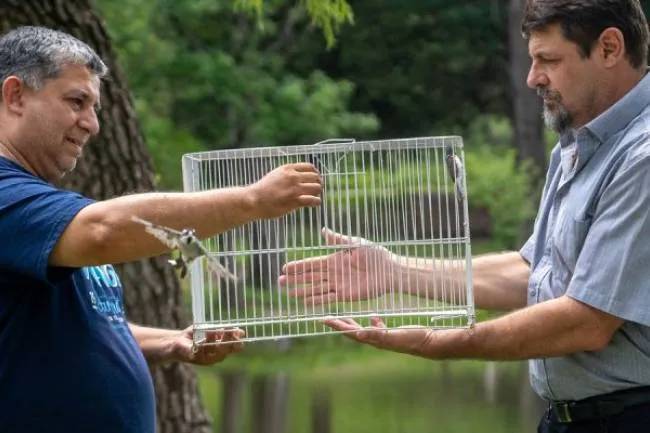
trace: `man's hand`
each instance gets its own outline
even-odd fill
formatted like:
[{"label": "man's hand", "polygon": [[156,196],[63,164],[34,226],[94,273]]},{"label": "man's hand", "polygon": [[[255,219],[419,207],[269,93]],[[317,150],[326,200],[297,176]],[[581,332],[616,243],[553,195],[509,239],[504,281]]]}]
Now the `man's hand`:
[{"label": "man's hand", "polygon": [[289,295],[304,298],[304,304],[319,304],[346,301],[355,301],[378,297],[384,294],[395,281],[395,264],[392,259],[392,255],[388,250],[362,238],[344,236],[327,229],[322,230],[327,245],[348,245],[348,248],[329,255],[291,262],[286,264],[283,268],[284,274],[279,277],[279,284],[290,288]]},{"label": "man's hand", "polygon": [[517,360],[563,356],[580,352],[594,352],[602,350],[608,346],[625,320],[564,295],[560,297],[533,305],[494,319],[479,323],[470,328],[442,329],[397,328],[388,330],[380,319],[372,319],[370,327],[364,328],[350,318],[334,318],[324,321],[327,325],[356,341],[372,345],[378,348],[416,355],[431,359],[462,359]]},{"label": "man's hand", "polygon": [[199,346],[198,352],[193,352],[193,330],[191,326],[183,330],[171,330],[141,326],[129,323],[129,328],[148,362],[152,364],[171,362],[187,362],[200,365],[207,365],[221,361],[231,354],[242,350],[244,344],[239,340],[245,335],[241,329],[218,330],[206,332],[206,343],[223,342],[227,344],[207,344]]},{"label": "man's hand", "polygon": [[[175,338],[173,338],[171,351],[173,360],[181,362],[186,362],[198,365],[209,365],[223,361],[229,355],[243,350],[243,343],[239,341],[245,334],[241,329],[206,331],[206,342],[198,346],[198,352],[193,352],[193,329],[191,326],[179,332]],[[216,342],[226,343],[228,344],[209,344]]]},{"label": "man's hand", "polygon": [[383,321],[376,316],[371,319],[371,326],[365,328],[352,319],[347,318],[326,320],[324,323],[335,330],[343,332],[345,336],[353,340],[361,343],[368,344],[380,349],[384,349],[407,354],[418,355],[423,348],[427,346],[428,342],[433,336],[434,331],[428,328],[403,328],[387,329]]},{"label": "man's hand", "polygon": [[281,166],[268,173],[261,179],[248,187],[252,200],[254,219],[275,218],[304,206],[317,206],[321,204],[322,180],[318,171],[312,163],[295,163]]}]

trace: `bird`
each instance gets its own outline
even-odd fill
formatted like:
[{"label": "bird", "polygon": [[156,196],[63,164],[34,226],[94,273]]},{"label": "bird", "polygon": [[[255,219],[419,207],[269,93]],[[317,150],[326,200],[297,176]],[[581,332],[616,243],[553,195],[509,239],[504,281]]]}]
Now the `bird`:
[{"label": "bird", "polygon": [[455,185],[456,191],[457,199],[462,202],[465,197],[464,180],[464,171],[462,162],[458,155],[454,153],[451,147],[447,149],[447,153],[446,158],[447,170],[451,178]]},{"label": "bird", "polygon": [[182,279],[186,276],[188,267],[193,261],[202,256],[206,257],[207,264],[211,271],[218,277],[234,281],[238,278],[225,267],[214,257],[210,256],[208,252],[197,237],[195,230],[186,228],[180,231],[150,222],[136,216],[132,216],[132,221],[142,224],[146,232],[152,235],[165,245],[173,250],[179,250],[179,258],[167,260],[174,269],[180,270],[180,275]]}]

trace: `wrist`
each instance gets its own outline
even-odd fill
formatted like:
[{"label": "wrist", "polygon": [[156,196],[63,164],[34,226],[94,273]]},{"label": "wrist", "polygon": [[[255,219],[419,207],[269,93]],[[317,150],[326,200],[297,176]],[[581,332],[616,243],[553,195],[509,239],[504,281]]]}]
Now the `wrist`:
[{"label": "wrist", "polygon": [[177,342],[179,338],[175,335],[165,335],[154,340],[150,340],[141,346],[143,353],[150,364],[162,364],[181,361],[181,349]]},{"label": "wrist", "polygon": [[263,218],[261,211],[260,200],[260,195],[255,183],[244,187],[237,188],[234,192],[240,199],[240,205],[243,215],[246,215],[247,221]]},{"label": "wrist", "polygon": [[160,359],[164,362],[183,362],[185,359],[185,348],[183,347],[182,340],[183,340],[182,331],[179,331],[173,335],[168,336],[163,339],[162,346],[162,351],[163,359]]},{"label": "wrist", "polygon": [[396,254],[390,253],[390,266],[391,270],[389,277],[389,283],[394,287],[401,287],[408,291],[410,290],[409,277],[410,270],[409,267],[409,261],[407,257],[400,256]]}]

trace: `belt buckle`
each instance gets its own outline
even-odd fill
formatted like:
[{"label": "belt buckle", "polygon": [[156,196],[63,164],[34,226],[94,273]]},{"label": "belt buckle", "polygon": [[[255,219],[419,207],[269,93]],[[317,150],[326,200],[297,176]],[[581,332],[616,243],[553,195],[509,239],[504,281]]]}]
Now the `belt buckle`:
[{"label": "belt buckle", "polygon": [[559,422],[564,423],[571,423],[572,419],[570,409],[570,402],[557,402],[552,405],[555,414]]}]

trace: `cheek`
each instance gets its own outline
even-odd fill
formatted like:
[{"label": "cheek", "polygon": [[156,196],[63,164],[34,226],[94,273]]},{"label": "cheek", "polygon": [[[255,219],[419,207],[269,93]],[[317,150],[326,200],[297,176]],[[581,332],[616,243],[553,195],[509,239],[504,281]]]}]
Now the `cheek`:
[{"label": "cheek", "polygon": [[43,112],[34,116],[31,123],[35,131],[38,131],[38,134],[44,138],[55,139],[62,136],[64,131],[67,129],[65,124],[56,116],[54,116],[47,112]]}]

